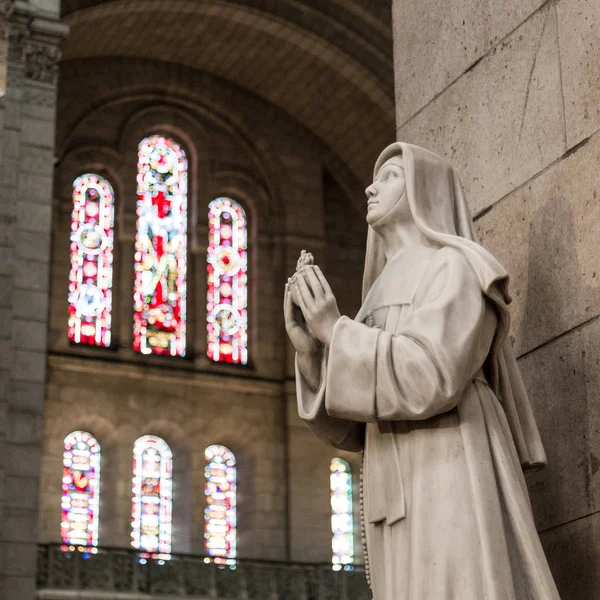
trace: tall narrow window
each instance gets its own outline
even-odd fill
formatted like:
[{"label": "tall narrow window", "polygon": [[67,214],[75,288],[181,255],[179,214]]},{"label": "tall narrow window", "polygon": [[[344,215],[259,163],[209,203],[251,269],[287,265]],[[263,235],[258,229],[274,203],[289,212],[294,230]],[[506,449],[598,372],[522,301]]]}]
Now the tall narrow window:
[{"label": "tall narrow window", "polygon": [[147,552],[149,556],[166,558],[171,550],[172,492],[172,453],[167,443],[159,437],[149,435],[139,438],[134,445],[132,521],[132,547]]},{"label": "tall narrow window", "polygon": [[207,259],[208,264],[207,325],[207,356],[214,361],[241,364],[246,364],[248,360],[247,273],[247,230],[245,213],[241,206],[231,198],[221,197],[212,201],[209,206],[209,238]]},{"label": "tall narrow window", "polygon": [[341,458],[334,458],[331,462],[330,470],[331,502],[332,514],[331,518],[332,530],[332,562],[334,570],[346,569],[350,568],[354,560],[353,527],[352,494],[352,477],[349,464]]},{"label": "tall narrow window", "polygon": [[135,252],[134,325],[134,349],[145,354],[166,354],[176,356],[185,356],[186,302],[187,192],[187,159],[181,147],[172,140],[158,135],[153,135],[141,141],[138,147],[137,204],[137,227]]},{"label": "tall narrow window", "polygon": [[98,543],[98,523],[100,472],[100,446],[96,439],[89,433],[84,431],[74,431],[65,438],[64,443],[62,487],[62,512],[61,535],[63,542],[66,546],[96,547]]},{"label": "tall narrow window", "polygon": [[205,456],[207,463],[205,471],[206,480],[205,491],[207,505],[205,511],[205,547],[208,555],[214,557],[214,562],[228,564],[233,564],[236,554],[236,462],[233,453],[223,445],[212,445],[205,449]]},{"label": "tall narrow window", "polygon": [[80,176],[74,181],[72,194],[73,206],[71,222],[71,242],[70,249],[71,263],[68,299],[69,303],[68,336],[72,342],[106,347],[110,345],[111,337],[112,282],[114,231],[114,192],[107,180],[96,174],[89,173]]}]

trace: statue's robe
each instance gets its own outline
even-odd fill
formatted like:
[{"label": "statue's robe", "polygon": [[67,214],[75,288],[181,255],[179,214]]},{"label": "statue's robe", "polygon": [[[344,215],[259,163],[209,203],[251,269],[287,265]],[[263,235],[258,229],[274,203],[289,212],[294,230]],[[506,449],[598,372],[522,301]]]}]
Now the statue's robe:
[{"label": "statue's robe", "polygon": [[371,289],[355,321],[342,316],[335,326],[331,344],[323,360],[320,389],[312,391],[297,367],[297,390],[300,415],[323,441],[342,449],[364,452],[363,479],[363,514],[370,581],[375,600],[555,600],[559,598],[536,531],[523,473],[503,407],[486,381],[485,364],[498,326],[496,312],[482,291],[476,273],[460,251],[447,247],[433,252],[433,257],[402,268],[392,258]]}]

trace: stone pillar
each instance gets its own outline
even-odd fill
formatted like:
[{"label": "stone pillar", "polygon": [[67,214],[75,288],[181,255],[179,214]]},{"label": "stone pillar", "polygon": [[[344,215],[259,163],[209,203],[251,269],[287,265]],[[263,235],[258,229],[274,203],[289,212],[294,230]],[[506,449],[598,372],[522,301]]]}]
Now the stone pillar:
[{"label": "stone pillar", "polygon": [[4,96],[6,89],[6,73],[8,53],[9,19],[13,8],[14,0],[0,0],[0,97]]},{"label": "stone pillar", "polygon": [[8,44],[6,74],[6,92],[1,101],[3,105],[1,127],[3,153],[0,192],[0,430],[0,500],[2,504],[0,535],[1,542],[0,597],[9,600],[34,599],[38,510],[38,486],[40,471],[42,422],[47,356],[46,337],[49,291],[49,271],[56,90],[59,53],[58,45],[68,29],[59,22],[58,6],[49,5],[49,10],[17,0],[8,21]]},{"label": "stone pillar", "polygon": [[[6,405],[10,382],[10,312],[12,296],[11,292],[12,282],[12,266],[10,262],[10,248],[12,244],[12,223],[9,214],[5,207],[6,198],[4,192],[3,185],[0,185],[0,458],[4,453],[4,448],[7,426],[7,418]],[[9,2],[0,2],[0,135],[4,129],[5,102],[8,38],[9,31],[8,20],[13,4]],[[4,523],[4,507],[6,496],[4,477],[4,471],[0,461],[0,523]],[[3,549],[0,545],[0,593],[3,587]],[[4,134],[0,138],[0,165],[3,165],[4,149]],[[0,166],[0,183],[3,183],[3,174]]]},{"label": "stone pillar", "polygon": [[419,1],[393,0],[393,18],[398,140],[420,144],[447,158],[459,171],[482,242],[498,257],[511,274],[513,334],[525,381],[534,405],[548,455],[549,467],[528,479],[536,522],[563,600],[595,598],[600,588],[600,342],[600,245],[598,241],[600,202],[598,163],[600,156],[600,64],[594,59],[600,52],[600,3],[583,0],[534,0],[482,3],[475,0]]}]

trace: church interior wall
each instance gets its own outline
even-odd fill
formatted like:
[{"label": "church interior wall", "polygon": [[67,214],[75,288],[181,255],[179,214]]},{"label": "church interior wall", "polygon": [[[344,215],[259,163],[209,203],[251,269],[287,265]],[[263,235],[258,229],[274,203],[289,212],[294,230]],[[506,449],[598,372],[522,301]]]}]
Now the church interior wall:
[{"label": "church interior wall", "polygon": [[[600,6],[576,0],[495,3],[490,6],[468,0],[457,0],[436,6],[436,21],[426,13],[432,2],[414,4],[393,1],[398,139],[423,145],[445,157],[458,168],[482,243],[496,255],[511,275],[513,341],[534,406],[548,456],[548,468],[527,476],[537,526],[562,598],[595,598],[599,588],[600,558],[598,474],[600,404],[598,398],[600,283],[598,277],[598,190],[597,165],[600,152],[599,65],[592,57],[600,52]],[[422,41],[444,30],[443,42],[423,45]],[[415,85],[404,85],[411,73],[426,73]]]},{"label": "church interior wall", "polygon": [[[83,428],[96,436],[102,448],[100,545],[126,547],[130,545],[132,454],[133,441],[151,432],[164,438],[174,451],[174,497],[173,552],[204,553],[204,449],[212,443],[224,444],[236,454],[238,473],[238,556],[316,562],[330,561],[331,546],[329,484],[329,463],[337,454],[317,441],[297,416],[292,395],[293,357],[282,334],[283,286],[303,248],[311,251],[330,276],[342,310],[354,315],[359,304],[366,225],[361,212],[363,192],[353,176],[325,146],[277,108],[211,75],[155,61],[97,59],[62,63],[58,106],[57,157],[54,191],[49,332],[49,363],[41,480],[40,542],[60,542],[60,474],[63,440],[69,432]],[[188,285],[188,358],[141,356],[132,350],[133,245],[135,236],[136,150],[138,140],[153,132],[170,134],[183,145],[190,158]],[[87,348],[69,343],[66,326],[72,182],[80,173],[97,170],[114,184],[116,199],[113,330],[115,338],[111,349]],[[207,204],[215,197],[228,194],[244,204],[249,221],[250,367],[214,365],[205,356]],[[361,560],[358,506],[359,456],[339,456],[350,461],[354,475],[356,556]],[[98,72],[107,75],[100,86]]]},{"label": "church interior wall", "polygon": [[[66,34],[66,27],[59,23],[57,9],[52,2],[42,2],[42,7],[4,2],[0,8],[0,37],[9,48],[2,58],[0,84],[2,167],[0,174],[0,514],[3,525],[0,535],[0,598],[34,598],[37,549],[38,495],[39,471],[42,448],[42,424],[45,394],[47,310],[51,203],[52,199],[51,177],[54,151],[57,46]],[[30,26],[35,17],[36,27]]]},{"label": "church interior wall", "polygon": [[132,449],[135,439],[150,433],[163,438],[173,450],[174,478],[174,509],[173,552],[204,554],[205,461],[204,450],[213,443],[223,444],[235,454],[238,472],[238,552],[241,557],[275,559],[285,553],[285,515],[284,494],[285,468],[283,457],[284,432],[281,426],[282,407],[278,386],[243,383],[234,385],[220,377],[213,377],[209,387],[201,375],[192,375],[164,367],[153,374],[149,368],[101,364],[95,369],[88,364],[68,365],[52,356],[45,431],[45,451],[42,467],[41,494],[41,542],[60,542],[62,440],[72,431],[80,429],[91,432],[101,444],[102,452],[99,543],[104,546],[126,547],[130,546],[131,512]]},{"label": "church interior wall", "polygon": [[[329,465],[335,455],[348,461],[353,471],[355,562],[362,562],[357,504],[360,455],[335,451],[318,441],[296,414],[293,356],[282,328],[282,290],[302,248],[312,252],[330,280],[342,314],[354,315],[359,305],[364,247],[364,191],[375,156],[393,137],[392,79],[395,71],[396,139],[420,144],[447,158],[459,171],[482,242],[503,262],[512,277],[512,336],[548,454],[549,467],[527,477],[536,523],[563,599],[594,599],[600,586],[600,293],[597,168],[600,145],[600,5],[588,0],[508,0],[492,3],[464,0],[393,0],[394,70],[389,57],[391,41],[386,2],[306,0],[302,11],[295,2],[265,0],[258,15],[251,0],[215,4],[210,16],[201,3],[173,17],[155,46],[144,38],[137,48],[120,36],[122,23],[146,36],[141,4],[64,0],[62,10],[72,30],[57,74],[57,45],[67,31],[59,22],[60,0],[21,1],[11,17],[12,31],[19,34],[3,54],[7,33],[0,31],[0,69],[7,62],[7,94],[0,98],[0,259],[0,514],[6,526],[0,533],[0,597],[34,598],[36,542],[60,542],[60,475],[64,435],[81,427],[96,435],[103,448],[100,545],[130,546],[132,445],[139,436],[153,431],[174,449],[174,552],[203,553],[204,448],[213,442],[229,446],[238,460],[238,555],[325,563],[331,559]],[[142,357],[131,350],[137,142],[158,129],[178,139],[191,157],[188,265],[188,352],[186,358]],[[98,171],[114,184],[117,204],[112,348],[79,348],[68,343],[66,327],[72,180],[85,170]],[[205,356],[207,203],[221,193],[238,199],[248,211],[250,230],[250,367],[213,365]],[[225,35],[203,37],[204,46],[172,46],[172,33],[204,23]],[[39,64],[22,50],[31,43],[48,51]],[[32,17],[40,17],[44,32],[31,30]]]}]

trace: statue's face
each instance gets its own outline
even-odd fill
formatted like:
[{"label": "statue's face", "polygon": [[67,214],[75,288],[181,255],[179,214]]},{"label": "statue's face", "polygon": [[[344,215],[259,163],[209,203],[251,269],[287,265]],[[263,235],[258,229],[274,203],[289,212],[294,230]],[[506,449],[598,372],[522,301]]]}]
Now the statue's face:
[{"label": "statue's face", "polygon": [[366,189],[367,201],[367,222],[372,225],[385,215],[393,208],[403,195],[406,188],[405,172],[402,166],[402,161],[400,157],[392,157],[384,163],[378,172],[375,181]]}]

